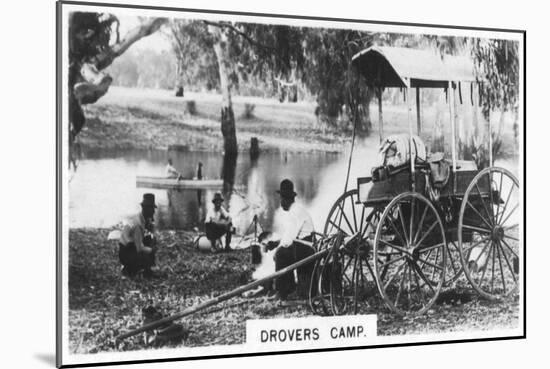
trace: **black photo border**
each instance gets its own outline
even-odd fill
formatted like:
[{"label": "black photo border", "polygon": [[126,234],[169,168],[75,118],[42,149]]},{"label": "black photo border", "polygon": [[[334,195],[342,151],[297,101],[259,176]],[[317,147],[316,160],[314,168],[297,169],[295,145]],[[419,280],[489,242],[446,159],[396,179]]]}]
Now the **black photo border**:
[{"label": "black photo border", "polygon": [[[483,342],[526,339],[527,335],[526,325],[527,321],[527,293],[526,289],[527,269],[526,255],[527,225],[526,215],[527,211],[526,196],[527,171],[526,148],[526,120],[527,116],[526,107],[526,79],[527,75],[526,66],[527,31],[520,29],[508,29],[422,23],[385,21],[286,14],[277,14],[219,10],[128,4],[72,1],[68,0],[57,0],[56,5],[56,157],[56,366],[60,368],[73,368],[98,366],[174,362],[183,361],[259,356],[356,350],[397,347],[420,346],[477,342]],[[522,87],[523,127],[523,180],[522,184],[523,204],[523,272],[523,331],[521,335],[502,337],[496,337],[433,341],[410,343],[397,343],[363,346],[276,351],[270,352],[257,352],[186,357],[173,357],[158,359],[126,360],[62,365],[62,336],[63,332],[62,321],[63,316],[62,305],[63,272],[62,257],[62,167],[62,131],[63,127],[62,116],[63,101],[62,96],[62,51],[62,5],[72,5],[96,7],[153,10],[173,12],[202,13],[225,15],[250,16],[289,19],[323,21],[342,23],[357,23],[381,25],[406,26],[453,29],[462,30],[516,33],[523,36],[523,83]]]}]

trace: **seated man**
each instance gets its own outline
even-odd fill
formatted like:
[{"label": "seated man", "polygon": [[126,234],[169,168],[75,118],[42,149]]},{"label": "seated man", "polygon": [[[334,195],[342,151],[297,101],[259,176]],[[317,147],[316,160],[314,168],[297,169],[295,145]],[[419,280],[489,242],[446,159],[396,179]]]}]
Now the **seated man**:
[{"label": "seated man", "polygon": [[205,229],[206,237],[211,241],[213,250],[216,250],[216,241],[225,234],[225,250],[230,251],[231,250],[230,246],[231,240],[232,225],[231,218],[227,211],[222,207],[223,197],[220,193],[215,193],[213,200],[214,207],[208,211],[205,221]]},{"label": "seated man", "polygon": [[[286,179],[281,182],[279,191],[281,207],[276,212],[274,218],[274,234],[271,241],[278,240],[278,244],[274,255],[276,271],[280,270],[305,258],[316,253],[312,246],[295,241],[299,239],[308,241],[312,241],[312,234],[314,230],[312,219],[306,210],[300,205],[295,202],[296,192],[294,192],[294,186],[292,181]],[[276,279],[275,286],[279,300],[285,300],[289,294],[296,290],[296,285],[294,273],[288,273]],[[314,265],[313,263],[309,263],[297,269],[298,283],[298,293],[301,297],[306,296],[312,274]]]},{"label": "seated man", "polygon": [[155,264],[156,243],[154,236],[154,223],[153,218],[156,206],[154,195],[149,193],[143,194],[143,200],[141,204],[142,211],[131,219],[123,228],[119,241],[119,259],[123,267],[122,271],[124,275],[132,277],[136,275],[139,271],[143,270],[145,277],[152,277],[152,269]]},{"label": "seated man", "polygon": [[165,170],[166,170],[166,178],[177,179],[179,180],[183,178],[181,174],[173,167],[171,158],[169,158],[168,161],[168,163]]}]

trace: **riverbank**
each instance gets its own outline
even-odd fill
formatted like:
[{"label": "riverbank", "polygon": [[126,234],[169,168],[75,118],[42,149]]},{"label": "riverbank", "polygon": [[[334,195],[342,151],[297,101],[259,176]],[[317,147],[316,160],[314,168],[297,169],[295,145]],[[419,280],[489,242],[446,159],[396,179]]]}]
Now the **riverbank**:
[{"label": "riverbank", "polygon": [[[220,127],[220,116],[221,96],[215,94],[187,92],[184,98],[173,96],[173,91],[123,88],[114,86],[110,88],[108,93],[95,104],[83,106],[87,122],[79,137],[80,144],[86,149],[165,149],[172,145],[182,145],[194,151],[206,151],[219,152],[223,151],[223,140]],[[234,96],[233,102],[239,150],[249,150],[251,137],[258,137],[261,150],[272,150],[308,152],[312,151],[335,152],[342,152],[351,141],[351,133],[319,128],[314,112],[315,108],[313,103],[304,102],[292,103],[280,103],[274,99]],[[252,117],[244,117],[246,106],[254,106]],[[189,103],[194,105],[194,113],[189,110]]]},{"label": "riverbank", "polygon": [[[110,229],[92,228],[78,228],[69,230],[69,348],[72,353],[93,353],[106,351],[143,349],[149,347],[141,334],[116,345],[114,340],[117,335],[142,325],[142,308],[153,306],[166,315],[170,315],[249,282],[251,275],[248,250],[239,250],[228,253],[212,254],[201,253],[192,248],[192,240],[198,233],[191,231],[162,231],[158,233],[159,247],[157,260],[160,267],[159,278],[148,280],[142,278],[130,279],[121,277],[116,241],[106,240]],[[443,293],[438,301],[425,316],[401,318],[387,311],[378,295],[368,296],[368,306],[360,313],[373,313],[378,315],[378,335],[403,335],[429,333],[467,332],[515,328],[519,323],[519,300],[517,295],[501,302],[483,300],[468,288],[465,280],[459,280],[454,288]],[[285,306],[263,298],[248,299],[237,297],[181,321],[188,337],[181,342],[166,344],[170,347],[244,344],[246,319],[286,318],[308,316],[313,315],[306,305]]]}]

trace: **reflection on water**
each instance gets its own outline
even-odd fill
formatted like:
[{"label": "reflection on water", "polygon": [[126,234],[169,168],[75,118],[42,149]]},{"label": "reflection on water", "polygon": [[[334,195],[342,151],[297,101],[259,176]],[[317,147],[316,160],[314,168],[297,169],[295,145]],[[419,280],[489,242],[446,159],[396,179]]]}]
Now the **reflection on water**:
[{"label": "reflection on water", "polygon": [[158,209],[156,222],[159,229],[189,229],[201,225],[208,209],[212,204],[213,192],[209,190],[164,190],[136,188],[136,175],[163,176],[168,157],[172,158],[174,166],[187,178],[194,178],[198,162],[203,162],[203,178],[222,178],[229,179],[233,178],[235,188],[232,192],[230,187],[224,187],[225,204],[234,219],[235,225],[242,233],[250,224],[255,213],[263,226],[270,227],[274,210],[279,206],[277,191],[281,179],[289,178],[295,182],[295,189],[298,194],[297,200],[307,205],[316,197],[320,186],[323,169],[338,161],[341,155],[324,153],[304,154],[262,153],[256,161],[252,161],[249,155],[240,155],[234,160],[225,160],[221,154],[206,152],[177,152],[126,150],[104,150],[100,152],[87,152],[81,162],[69,185],[69,211],[70,227],[110,227],[140,210],[139,206],[143,193],[150,192],[155,194]]}]

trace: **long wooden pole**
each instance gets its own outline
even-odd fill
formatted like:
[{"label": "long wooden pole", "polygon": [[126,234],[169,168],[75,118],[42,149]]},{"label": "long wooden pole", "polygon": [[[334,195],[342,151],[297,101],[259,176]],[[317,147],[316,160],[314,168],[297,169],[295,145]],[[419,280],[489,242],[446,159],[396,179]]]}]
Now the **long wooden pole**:
[{"label": "long wooden pole", "polygon": [[456,192],[456,139],[455,118],[454,93],[452,81],[448,81],[448,86],[449,106],[450,112],[451,134],[451,148],[453,171],[453,193]]},{"label": "long wooden pole", "polygon": [[[413,140],[413,125],[411,115],[411,109],[412,111],[410,100],[411,86],[406,87],[406,94],[405,92],[407,107],[407,116],[409,128],[409,152],[410,156],[411,176],[412,191],[415,192],[415,171],[416,151],[416,147]],[[413,153],[413,146],[414,148],[414,156]],[[410,85],[410,80],[409,83]]]},{"label": "long wooden pole", "polygon": [[419,87],[416,87],[416,104],[417,124],[417,135],[420,136],[422,129],[421,115],[420,96],[421,91]]},{"label": "long wooden pole", "polygon": [[382,101],[382,87],[378,87],[377,90],[378,105],[379,125],[379,135],[380,143],[381,143],[384,137],[383,126],[383,120]]},{"label": "long wooden pole", "polygon": [[154,329],[160,326],[193,314],[200,311],[241,294],[258,286],[264,283],[279,277],[300,267],[301,266],[316,260],[326,255],[331,248],[327,248],[280,270],[268,276],[235,289],[219,296],[186,309],[174,315],[161,319],[125,333],[119,335],[116,339],[117,342],[145,331]]}]

